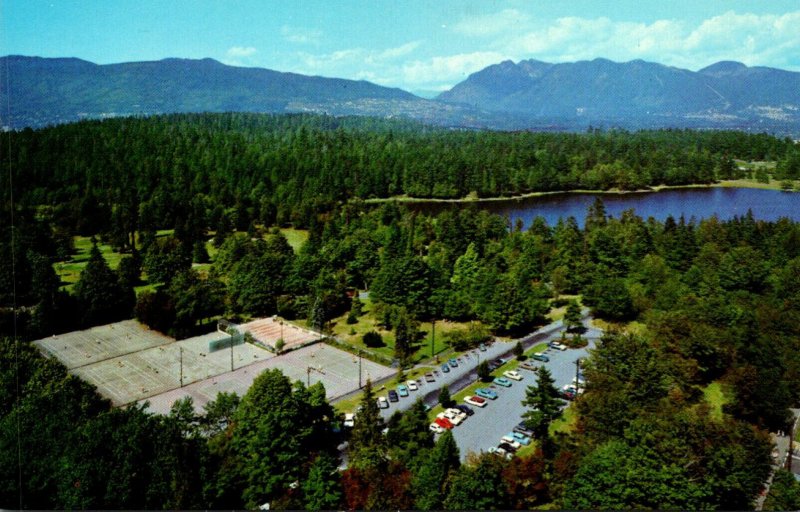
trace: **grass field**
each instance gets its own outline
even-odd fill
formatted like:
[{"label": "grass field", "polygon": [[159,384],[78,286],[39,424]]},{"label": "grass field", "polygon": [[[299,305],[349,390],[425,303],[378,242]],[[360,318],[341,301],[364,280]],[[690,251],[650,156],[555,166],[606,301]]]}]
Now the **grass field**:
[{"label": "grass field", "polygon": [[723,386],[719,381],[716,381],[711,383],[703,389],[703,392],[705,400],[711,407],[711,416],[716,419],[722,419],[723,415],[723,406],[730,402],[731,398],[725,390]]},{"label": "grass field", "polygon": [[[70,290],[74,284],[78,281],[80,274],[88,261],[92,245],[90,237],[76,236],[74,239],[75,252],[69,260],[61,261],[54,263],[54,268],[63,286]],[[100,242],[98,248],[110,267],[115,270],[118,266],[123,254],[114,251],[110,245]]]},{"label": "grass field", "polygon": [[[356,324],[347,324],[347,313],[332,320],[332,332],[340,340],[352,346],[376,353],[391,359],[394,358],[395,337],[393,332],[385,330],[379,324],[379,320],[373,315],[373,304],[369,298],[361,299],[364,304],[363,313]],[[455,330],[468,328],[468,323],[463,323],[444,321],[436,321],[435,326],[435,334],[432,330],[430,322],[422,322],[419,326],[421,336],[416,352],[410,360],[415,364],[431,358],[431,344],[432,338],[434,343],[433,348],[434,355],[442,357],[451,351],[446,342],[446,333]],[[362,339],[363,335],[371,331],[376,331],[382,336],[385,346],[376,348],[369,348],[364,345]]]},{"label": "grass field", "polygon": [[308,240],[309,234],[307,230],[303,230],[292,228],[281,228],[280,230],[282,234],[286,237],[289,244],[293,248],[296,253],[299,251],[301,246]]}]

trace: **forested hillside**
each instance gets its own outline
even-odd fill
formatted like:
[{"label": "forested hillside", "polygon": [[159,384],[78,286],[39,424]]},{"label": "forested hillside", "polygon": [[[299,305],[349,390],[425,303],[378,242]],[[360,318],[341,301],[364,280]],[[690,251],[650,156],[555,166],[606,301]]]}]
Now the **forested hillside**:
[{"label": "forested hillside", "polygon": [[[557,134],[452,132],[407,123],[305,116],[200,115],[90,122],[8,134],[14,205],[8,188],[3,191],[3,223],[0,230],[0,392],[0,508],[253,508],[269,501],[274,508],[484,509],[527,508],[547,503],[566,508],[748,509],[770,471],[770,431],[788,428],[789,410],[800,397],[800,224],[792,221],[762,222],[748,215],[730,220],[642,219],[631,211],[610,219],[599,200],[589,209],[582,229],[572,216],[551,227],[538,217],[527,230],[471,206],[433,216],[411,212],[392,201],[373,205],[361,199],[399,194],[457,196],[474,192],[485,195],[566,188],[701,182],[737,175],[732,158],[778,160],[774,174],[797,178],[797,151],[791,142],[760,134],[675,132]],[[134,316],[155,329],[185,337],[217,317],[244,318],[276,314],[302,320],[319,329],[365,314],[352,291],[370,289],[370,316],[394,338],[393,355],[402,367],[421,349],[420,321],[445,319],[475,324],[475,332],[514,336],[535,330],[551,306],[566,305],[563,294],[577,295],[609,329],[585,366],[586,391],[571,411],[569,427],[557,433],[539,420],[539,450],[510,462],[486,453],[461,466],[451,438],[445,434],[434,446],[423,405],[391,420],[387,436],[374,414],[375,398],[367,392],[350,441],[348,470],[336,471],[338,420],[319,387],[291,383],[276,370],[261,375],[245,398],[221,395],[202,419],[184,401],[167,417],[153,417],[137,407],[117,411],[54,361],[43,359],[27,342],[37,337]],[[71,290],[63,286],[52,265],[73,255],[76,234],[90,245],[85,266]],[[278,227],[289,223],[307,228],[308,239],[295,251]],[[466,330],[448,339],[460,351],[479,339]],[[115,270],[108,266],[96,238],[121,254]],[[782,479],[787,508],[798,489]],[[715,403],[706,398],[712,388],[721,396]]]},{"label": "forested hillside", "polygon": [[[526,231],[507,228],[503,219],[468,209],[432,217],[412,214],[390,203],[375,209],[352,203],[320,215],[303,250],[293,256],[277,233],[261,241],[238,235],[226,237],[208,275],[198,276],[183,261],[171,283],[159,287],[160,304],[188,313],[205,285],[218,290],[220,303],[235,311],[269,314],[302,296],[328,293],[322,303],[346,310],[350,305],[343,288],[370,283],[373,300],[387,311],[384,322],[411,324],[424,317],[476,319],[501,332],[513,326],[532,328],[549,297],[578,292],[598,317],[617,322],[637,321],[636,335],[611,331],[585,365],[587,392],[578,400],[573,429],[539,438],[543,450],[508,462],[488,454],[460,466],[449,435],[433,444],[422,406],[391,422],[388,436],[381,435],[382,424],[369,414],[375,402],[369,393],[351,438],[349,469],[337,473],[331,431],[337,422],[317,387],[291,386],[277,371],[262,375],[242,402],[223,395],[200,420],[184,402],[167,418],[151,417],[137,409],[113,410],[54,362],[46,361],[26,346],[3,341],[0,435],[0,506],[18,507],[17,439],[22,439],[23,506],[38,508],[242,508],[266,503],[288,508],[526,508],[551,501],[563,508],[609,508],[748,509],[769,471],[771,444],[765,430],[787,429],[788,406],[797,403],[800,366],[800,225],[791,221],[759,222],[748,216],[729,221],[645,221],[631,213],[609,220],[600,201],[588,213],[583,230],[572,217],[550,227],[539,219]],[[708,403],[703,392],[711,385],[722,388],[725,405]],[[84,288],[85,300],[93,299],[93,287]],[[387,484],[386,467],[394,476]]]}]

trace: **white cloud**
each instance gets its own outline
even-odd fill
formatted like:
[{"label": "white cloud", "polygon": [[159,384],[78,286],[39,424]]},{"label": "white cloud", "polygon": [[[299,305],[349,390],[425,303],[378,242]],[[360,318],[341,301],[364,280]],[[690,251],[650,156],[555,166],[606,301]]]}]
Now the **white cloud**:
[{"label": "white cloud", "polygon": [[413,41],[402,45],[398,47],[386,49],[378,54],[378,60],[382,60],[393,59],[407,55],[413,52],[421,45],[421,41]]},{"label": "white cloud", "polygon": [[507,32],[525,26],[530,18],[527,15],[515,9],[505,9],[505,10],[495,13],[464,18],[452,26],[452,30],[458,33],[469,36],[485,37]]},{"label": "white cloud", "polygon": [[492,51],[481,51],[470,53],[465,53],[443,57],[435,57],[422,61],[418,60],[405,63],[402,69],[402,75],[405,82],[414,86],[421,86],[437,88],[444,84],[454,84],[466,78],[470,74],[506,59],[505,55]]},{"label": "white cloud", "polygon": [[302,73],[327,76],[344,77],[369,81],[383,85],[400,86],[403,62],[397,62],[404,57],[410,55],[421,46],[422,41],[412,41],[395,47],[379,50],[369,50],[359,47],[339,50],[324,54],[316,54],[305,52],[297,52],[296,57],[300,65],[295,71]]},{"label": "white cloud", "polygon": [[281,36],[288,42],[299,44],[318,44],[322,36],[322,32],[318,30],[298,28],[287,25],[283,25],[281,28]]},{"label": "white cloud", "polygon": [[[603,57],[622,62],[639,59],[695,70],[721,60],[737,60],[749,65],[764,65],[800,70],[800,10],[782,14],[759,14],[728,12],[694,23],[676,19],[663,19],[643,22],[573,16],[549,20],[535,19],[523,12],[523,6],[487,15],[461,19],[456,24],[449,23],[450,41],[459,45],[460,53],[433,53],[432,42],[415,40],[389,48],[353,47],[325,53],[292,52],[285,67],[300,73],[368,80],[375,83],[412,90],[440,90],[448,88],[465,79],[470,74],[507,59],[516,61],[532,58],[557,63]],[[305,42],[313,40],[297,30],[286,27],[283,37]]]},{"label": "white cloud", "polygon": [[228,49],[226,53],[227,57],[233,59],[237,59],[242,58],[251,57],[257,53],[257,49],[251,46],[248,47],[236,46]]},{"label": "white cloud", "polygon": [[545,26],[531,27],[521,33],[496,40],[491,47],[520,58],[536,58],[553,62],[561,62],[604,57],[620,61],[640,58],[674,66],[696,69],[720,60],[738,60],[750,65],[765,65],[795,67],[799,65],[796,51],[800,44],[800,11],[778,15],[737,14],[733,11],[708,19],[694,26],[675,20],[660,20],[650,23],[614,21],[605,17],[591,19],[578,17],[563,17]]}]

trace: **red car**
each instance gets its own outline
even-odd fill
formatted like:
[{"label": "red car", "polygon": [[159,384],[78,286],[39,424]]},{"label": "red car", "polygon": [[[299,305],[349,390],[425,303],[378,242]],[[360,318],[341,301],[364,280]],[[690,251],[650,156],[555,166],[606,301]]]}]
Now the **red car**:
[{"label": "red car", "polygon": [[446,429],[451,429],[453,428],[453,424],[446,418],[438,418],[438,417],[433,421],[437,424],[442,427]]}]

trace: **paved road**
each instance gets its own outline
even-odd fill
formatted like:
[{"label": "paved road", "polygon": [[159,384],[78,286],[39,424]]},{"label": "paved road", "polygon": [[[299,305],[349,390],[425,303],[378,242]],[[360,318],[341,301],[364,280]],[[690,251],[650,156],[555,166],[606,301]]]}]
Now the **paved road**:
[{"label": "paved road", "polygon": [[[782,436],[772,432],[774,444],[778,455],[773,460],[772,472],[765,484],[764,491],[757,497],[755,505],[755,510],[762,510],[767,495],[771,486],[775,471],[779,468],[786,468],[786,461],[788,457],[792,457],[792,472],[797,473],[798,457],[791,454],[789,448],[789,437],[788,432],[781,432]],[[800,418],[800,409],[790,409],[794,418],[792,429],[796,430],[798,421]]]}]

